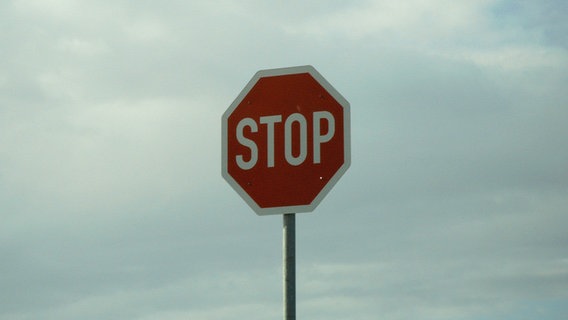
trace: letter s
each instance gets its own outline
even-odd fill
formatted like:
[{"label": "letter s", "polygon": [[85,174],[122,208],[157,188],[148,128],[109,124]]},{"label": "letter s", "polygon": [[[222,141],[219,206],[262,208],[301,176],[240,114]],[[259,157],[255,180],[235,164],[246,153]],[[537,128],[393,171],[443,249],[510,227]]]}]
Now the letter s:
[{"label": "letter s", "polygon": [[245,127],[247,126],[251,128],[251,132],[257,132],[258,128],[256,123],[253,119],[249,118],[243,118],[238,124],[236,130],[236,134],[237,140],[240,144],[249,148],[250,150],[250,159],[247,161],[245,161],[243,155],[236,155],[236,162],[239,167],[244,170],[248,170],[254,167],[257,161],[258,157],[258,150],[257,146],[254,141],[249,139],[244,136],[243,132]]}]

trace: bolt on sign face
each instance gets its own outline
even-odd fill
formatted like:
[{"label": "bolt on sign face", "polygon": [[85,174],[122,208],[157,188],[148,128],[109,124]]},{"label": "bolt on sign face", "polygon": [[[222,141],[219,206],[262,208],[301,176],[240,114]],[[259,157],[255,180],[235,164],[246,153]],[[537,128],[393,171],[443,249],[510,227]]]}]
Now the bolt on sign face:
[{"label": "bolt on sign face", "polygon": [[310,212],[315,208],[348,168],[350,164],[350,104],[311,66],[263,70],[256,73],[223,115],[222,120],[222,176],[253,209],[258,215]]}]

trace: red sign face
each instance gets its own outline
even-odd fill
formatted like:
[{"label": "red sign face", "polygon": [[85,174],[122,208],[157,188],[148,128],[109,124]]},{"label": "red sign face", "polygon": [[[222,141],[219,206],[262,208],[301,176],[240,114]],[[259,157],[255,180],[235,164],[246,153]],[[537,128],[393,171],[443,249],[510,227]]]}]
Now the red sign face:
[{"label": "red sign face", "polygon": [[312,211],[347,169],[350,163],[349,103],[311,66],[258,71],[223,116],[223,151],[223,176],[229,183],[259,215],[305,212]]}]

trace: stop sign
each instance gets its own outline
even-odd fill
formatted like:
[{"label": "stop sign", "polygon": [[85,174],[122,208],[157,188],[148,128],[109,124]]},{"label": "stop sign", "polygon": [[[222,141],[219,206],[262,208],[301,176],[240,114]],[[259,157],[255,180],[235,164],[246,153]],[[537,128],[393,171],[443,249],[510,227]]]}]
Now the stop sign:
[{"label": "stop sign", "polygon": [[310,212],[316,207],[348,168],[350,164],[350,116],[349,103],[311,66],[296,67],[264,70],[257,72],[222,116],[222,176],[253,209],[259,215]]}]

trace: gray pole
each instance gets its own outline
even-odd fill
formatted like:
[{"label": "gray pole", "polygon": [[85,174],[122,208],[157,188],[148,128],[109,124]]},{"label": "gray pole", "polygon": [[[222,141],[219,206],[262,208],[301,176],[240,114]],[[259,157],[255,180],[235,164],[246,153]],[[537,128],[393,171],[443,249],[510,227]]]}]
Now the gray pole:
[{"label": "gray pole", "polygon": [[283,215],[283,292],[284,314],[284,320],[296,320],[296,293],[295,264],[295,214],[293,213]]}]

